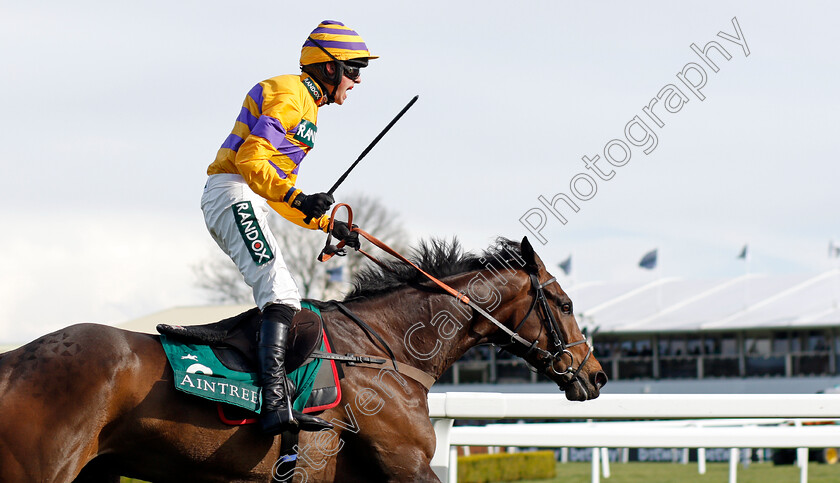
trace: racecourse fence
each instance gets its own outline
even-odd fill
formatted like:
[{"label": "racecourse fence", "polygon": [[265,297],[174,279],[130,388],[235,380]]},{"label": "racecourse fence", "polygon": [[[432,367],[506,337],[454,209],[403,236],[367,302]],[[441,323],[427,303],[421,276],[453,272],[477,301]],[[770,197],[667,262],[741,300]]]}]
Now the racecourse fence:
[{"label": "racecourse fence", "polygon": [[[429,412],[434,424],[438,444],[431,464],[442,481],[454,482],[457,471],[456,446],[485,446],[563,448],[592,448],[592,482],[599,483],[601,474],[610,477],[606,448],[698,448],[699,471],[705,472],[705,448],[730,448],[729,482],[736,482],[740,448],[797,448],[801,482],[807,481],[807,448],[840,447],[840,424],[803,426],[800,421],[840,418],[840,394],[696,395],[602,395],[597,399],[581,403],[568,401],[562,394],[517,394],[449,392],[428,394]],[[507,424],[490,424],[483,426],[452,426],[456,419],[485,420],[512,419],[541,419],[586,420],[590,422]],[[617,422],[640,419],[657,421]]]}]

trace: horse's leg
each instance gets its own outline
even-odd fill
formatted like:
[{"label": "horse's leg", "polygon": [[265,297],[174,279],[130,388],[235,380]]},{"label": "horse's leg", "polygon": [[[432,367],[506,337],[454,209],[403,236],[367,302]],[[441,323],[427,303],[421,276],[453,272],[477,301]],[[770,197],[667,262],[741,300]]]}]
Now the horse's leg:
[{"label": "horse's leg", "polygon": [[364,433],[361,438],[367,442],[388,481],[399,482],[405,481],[422,482],[436,482],[440,481],[433,471],[430,464],[435,448],[436,441],[433,427],[429,418],[425,390],[418,390],[414,395],[420,403],[418,408],[407,411],[405,407],[399,407],[397,402],[386,403],[378,414],[367,418],[380,434],[374,437],[366,438]]},{"label": "horse's leg", "polygon": [[347,368],[342,383],[342,405],[323,415],[337,426],[333,438],[325,431],[322,436],[309,436],[307,446],[301,445],[308,463],[320,466],[326,464],[326,475],[334,475],[335,481],[375,481],[412,482],[439,481],[429,465],[435,449],[435,435],[428,413],[426,390],[416,382],[392,371],[363,368]]}]

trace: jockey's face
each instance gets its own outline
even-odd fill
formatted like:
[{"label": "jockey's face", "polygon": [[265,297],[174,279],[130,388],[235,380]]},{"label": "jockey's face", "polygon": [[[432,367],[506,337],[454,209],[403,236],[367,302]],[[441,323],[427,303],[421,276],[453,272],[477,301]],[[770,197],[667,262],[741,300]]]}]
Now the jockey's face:
[{"label": "jockey's face", "polygon": [[[334,102],[339,105],[342,105],[348,96],[348,91],[361,82],[361,74],[354,80],[352,80],[346,76],[342,76],[334,96]],[[327,71],[331,74],[335,71],[335,67],[333,63],[327,64]]]}]

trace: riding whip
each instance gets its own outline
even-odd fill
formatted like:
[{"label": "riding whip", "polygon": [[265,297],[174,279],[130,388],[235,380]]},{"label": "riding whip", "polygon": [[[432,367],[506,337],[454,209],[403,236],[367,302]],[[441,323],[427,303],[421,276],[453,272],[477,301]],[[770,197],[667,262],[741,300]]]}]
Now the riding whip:
[{"label": "riding whip", "polygon": [[[346,171],[342,175],[329,190],[328,194],[332,195],[335,191],[357,165],[380,140],[393,126],[412,106],[418,99],[420,95],[415,95],[399,113],[389,123],[375,138],[365,149]],[[304,219],[304,223],[308,224],[311,220],[313,218],[308,216]]]}]

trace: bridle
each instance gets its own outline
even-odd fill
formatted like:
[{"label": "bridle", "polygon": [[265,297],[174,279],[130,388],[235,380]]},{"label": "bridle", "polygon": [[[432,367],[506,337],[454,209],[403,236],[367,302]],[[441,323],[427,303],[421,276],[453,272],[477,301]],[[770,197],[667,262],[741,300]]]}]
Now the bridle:
[{"label": "bridle", "polygon": [[[506,351],[508,346],[520,344],[528,348],[521,357],[525,358],[532,353],[536,353],[544,359],[552,372],[560,376],[566,375],[570,376],[567,383],[559,386],[561,390],[565,390],[570,382],[578,383],[583,391],[588,394],[579,374],[591,356],[593,348],[590,340],[586,338],[568,343],[562,337],[559,326],[550,308],[545,292],[545,287],[556,281],[556,276],[541,284],[537,274],[528,273],[535,294],[528,311],[519,323],[511,330],[464,294],[454,289],[426,272],[380,240],[352,224],[352,210],[347,204],[337,204],[332,211],[327,240],[318,260],[324,262],[334,255],[345,255],[343,240],[336,246],[331,244],[332,234],[336,212],[341,206],[348,210],[348,227],[387,253],[410,265],[449,294],[469,306],[504,332],[510,337],[511,343],[501,345]],[[547,330],[552,347],[551,351],[537,347],[538,338],[529,342],[517,333],[535,309],[539,314],[540,321],[543,329]],[[575,359],[569,348],[586,343],[588,350],[578,367],[574,367]],[[554,364],[562,361],[564,355],[568,355],[571,361],[563,372],[558,372]],[[387,265],[363,250],[356,249],[385,270],[391,270]]]},{"label": "bridle", "polygon": [[[520,356],[524,358],[533,352],[545,359],[551,371],[560,376],[569,375],[569,382],[576,382],[581,384],[582,389],[586,392],[585,385],[581,383],[579,374],[591,356],[593,350],[591,342],[586,338],[568,343],[562,337],[558,323],[550,309],[544,288],[557,280],[555,276],[544,283],[540,283],[537,274],[528,273],[531,287],[535,292],[532,302],[528,310],[521,320],[512,330],[501,323],[485,310],[470,300],[469,305],[484,317],[498,327],[510,337],[510,342],[506,344],[501,344],[502,349],[510,351],[508,347],[512,345],[519,344],[527,348],[525,353]],[[520,336],[518,332],[535,310],[538,312],[542,328],[546,330],[549,336],[549,340],[553,347],[551,351],[537,347],[538,338],[530,342]],[[574,367],[575,359],[569,348],[582,344],[587,344],[587,353],[576,368]],[[558,373],[555,363],[562,362],[563,356],[568,356],[570,362],[564,371]]]}]

